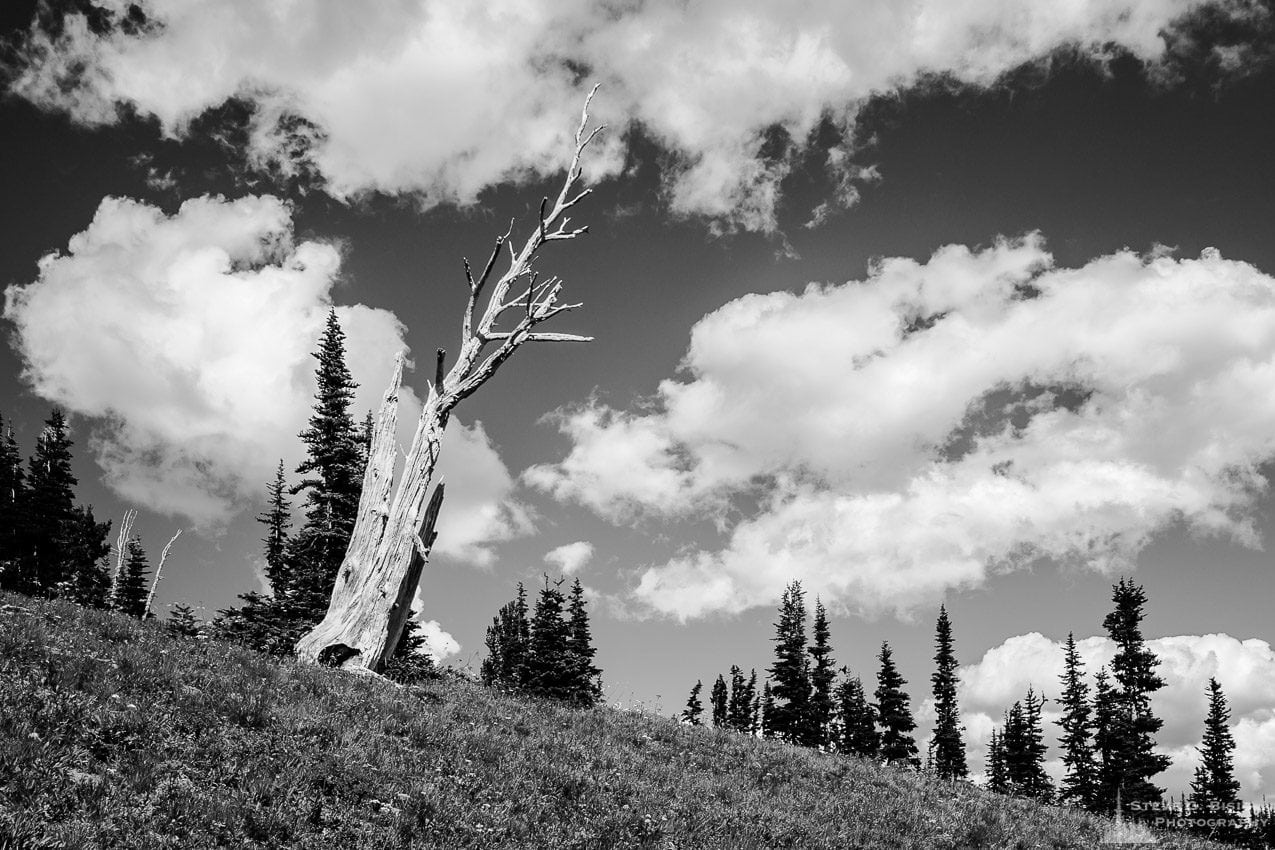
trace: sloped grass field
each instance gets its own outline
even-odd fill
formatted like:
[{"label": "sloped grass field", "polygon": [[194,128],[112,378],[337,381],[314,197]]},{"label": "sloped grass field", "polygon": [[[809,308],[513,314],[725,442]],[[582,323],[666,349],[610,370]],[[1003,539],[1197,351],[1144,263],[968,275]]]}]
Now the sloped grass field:
[{"label": "sloped grass field", "polygon": [[[1104,822],[1070,811],[1048,808],[849,759],[613,709],[582,711],[497,694],[455,675],[402,690],[379,680],[286,663],[227,645],[171,638],[158,626],[65,604],[0,594],[0,848],[405,848],[409,847],[688,848],[1090,848],[1100,844]],[[1209,847],[1203,842],[1176,839],[1160,847]]]}]

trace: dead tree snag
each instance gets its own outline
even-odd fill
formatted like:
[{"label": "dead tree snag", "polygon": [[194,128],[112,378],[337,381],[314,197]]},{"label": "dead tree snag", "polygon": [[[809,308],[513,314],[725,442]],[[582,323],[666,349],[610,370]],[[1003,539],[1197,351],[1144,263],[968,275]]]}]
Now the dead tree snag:
[{"label": "dead tree snag", "polygon": [[[579,188],[582,154],[603,127],[588,129],[589,92],[576,133],[573,154],[557,199],[544,198],[535,227],[519,249],[512,243],[513,224],[496,242],[481,272],[476,275],[466,259],[463,267],[469,293],[462,320],[461,342],[455,364],[445,372],[445,352],[439,348],[434,381],[425,400],[400,481],[394,482],[396,414],[404,360],[400,355],[376,418],[355,526],[338,575],[325,619],[297,642],[297,655],[303,660],[377,672],[394,651],[435,536],[434,528],[444,495],[441,482],[429,493],[449,415],[458,403],[478,389],[525,342],[586,342],[592,337],[535,330],[546,321],[582,305],[559,302],[563,281],[554,275],[543,279],[534,267],[540,249],[548,243],[573,239],[588,232],[587,226],[571,228],[567,212],[592,191]],[[492,284],[494,272],[503,257],[508,265]],[[497,329],[503,319],[506,330]]]}]

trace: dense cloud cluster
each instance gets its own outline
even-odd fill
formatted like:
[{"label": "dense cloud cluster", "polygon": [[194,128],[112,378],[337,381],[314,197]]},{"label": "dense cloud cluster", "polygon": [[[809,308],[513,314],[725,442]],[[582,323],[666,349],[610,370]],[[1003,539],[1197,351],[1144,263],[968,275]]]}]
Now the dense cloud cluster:
[{"label": "dense cloud cluster", "polygon": [[[36,281],[6,290],[5,317],[14,323],[16,347],[25,364],[24,377],[41,397],[97,421],[90,444],[110,486],[132,504],[187,517],[198,526],[217,526],[260,497],[278,459],[295,468],[304,448],[297,436],[308,420],[315,390],[313,357],[342,261],[336,246],[314,241],[295,242],[288,206],[272,196],[251,196],[232,201],[209,197],[189,200],[171,217],[154,206],[126,199],[105,198],[88,228],[70,239],[66,251],[42,258]],[[439,552],[483,564],[492,558],[485,544],[529,529],[527,514],[507,499],[514,483],[480,424],[449,429],[441,472],[449,478],[449,502],[440,523]],[[355,304],[336,308],[347,339],[347,361],[359,388],[353,409],[358,413],[376,407],[395,354],[405,348],[402,325],[391,312]],[[420,402],[408,389],[402,402],[407,441]]]},{"label": "dense cloud cluster", "polygon": [[594,403],[560,416],[573,447],[561,462],[528,469],[525,479],[561,499],[577,501],[619,522],[635,516],[715,516],[732,526],[722,548],[688,552],[643,573],[636,595],[655,610],[683,618],[770,604],[793,578],[834,604],[860,610],[902,609],[936,601],[949,589],[980,585],[993,565],[1011,568],[1042,557],[1099,570],[1127,567],[1156,532],[1178,521],[1201,533],[1257,544],[1251,509],[1265,482],[1258,465],[1275,454],[1275,408],[1266,389],[1275,378],[1275,281],[1247,264],[1225,260],[1210,250],[1197,259],[1115,253],[1076,269],[1055,269],[1041,239],[1035,235],[979,250],[946,246],[925,262],[897,258],[879,261],[865,280],[736,299],[695,324],[684,365],[687,378],[661,382],[656,398],[636,414]]},{"label": "dense cloud cluster", "polygon": [[[1258,801],[1275,791],[1275,703],[1275,651],[1268,642],[1257,639],[1242,640],[1223,634],[1169,636],[1146,641],[1161,662],[1157,670],[1166,686],[1152,696],[1153,711],[1166,722],[1157,739],[1159,750],[1172,756],[1172,766],[1155,781],[1170,788],[1187,788],[1198,760],[1198,747],[1207,710],[1207,684],[1210,676],[1219,679],[1232,711],[1231,724],[1237,747],[1235,753],[1235,776],[1241,783],[1241,799]],[[1047,767],[1056,781],[1064,773],[1056,743],[1059,695],[1064,653],[1063,644],[1036,633],[1014,636],[986,652],[978,662],[961,668],[960,700],[973,772],[980,771],[992,729],[1002,723],[1005,708],[1023,696],[1029,686],[1050,700],[1044,705],[1046,739],[1051,745]],[[1113,659],[1117,647],[1106,637],[1090,637],[1076,642],[1092,688],[1092,675]]]},{"label": "dense cloud cluster", "polygon": [[[37,104],[66,111],[83,123],[115,122],[123,107],[157,119],[166,133],[181,137],[198,116],[235,98],[251,106],[247,154],[256,165],[288,173],[310,168],[338,198],[368,190],[417,193],[429,202],[472,201],[484,187],[561,168],[571,121],[590,83],[606,86],[596,114],[615,128],[603,153],[589,163],[595,175],[620,171],[626,129],[639,128],[671,154],[665,176],[668,204],[675,213],[705,215],[728,227],[773,229],[781,182],[821,121],[829,121],[848,137],[861,101],[935,73],[979,85],[1065,44],[1101,53],[1115,45],[1146,61],[1161,57],[1165,29],[1195,4],[1185,0],[911,2],[823,0],[792,5],[752,0],[669,0],[605,5],[587,0],[543,0],[493,4],[431,3],[415,0],[265,4],[247,0],[211,4],[172,0],[141,0],[144,23],[128,22],[129,1],[95,0],[116,25],[93,28],[83,16],[70,16],[58,37],[38,31],[29,36],[13,91]],[[843,144],[827,156],[842,203],[853,199],[857,169]],[[786,153],[766,150],[767,134],[779,126],[794,143]]]}]

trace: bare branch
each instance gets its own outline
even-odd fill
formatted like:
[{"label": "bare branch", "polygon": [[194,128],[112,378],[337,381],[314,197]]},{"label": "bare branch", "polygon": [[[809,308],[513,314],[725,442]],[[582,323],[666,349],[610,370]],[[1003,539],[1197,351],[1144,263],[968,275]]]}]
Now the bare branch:
[{"label": "bare branch", "polygon": [[[546,332],[528,332],[523,335],[520,341],[533,342],[587,342],[594,341],[594,337],[566,333]],[[502,340],[511,338],[517,332],[500,332],[492,335],[492,339]]]},{"label": "bare branch", "polygon": [[157,587],[162,577],[162,571],[173,545],[183,532],[180,528],[168,542],[161,552],[161,555],[142,614],[141,619],[145,620],[150,614],[156,592]]},{"label": "bare branch", "polygon": [[118,603],[119,586],[123,575],[127,551],[137,513],[136,509],[127,509],[122,520],[116,544],[116,564],[112,578],[110,603],[112,608],[116,607]]}]

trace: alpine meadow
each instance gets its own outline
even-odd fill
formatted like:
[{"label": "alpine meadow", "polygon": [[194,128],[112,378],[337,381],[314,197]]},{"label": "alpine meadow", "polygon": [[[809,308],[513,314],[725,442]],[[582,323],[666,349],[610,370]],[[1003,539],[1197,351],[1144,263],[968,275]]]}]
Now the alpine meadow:
[{"label": "alpine meadow", "polygon": [[1275,156],[1275,4],[1268,0],[823,0],[789,5],[752,0],[496,0],[483,4],[412,0],[12,0],[0,9],[0,483],[0,850],[130,848],[971,848],[1275,848]]}]

